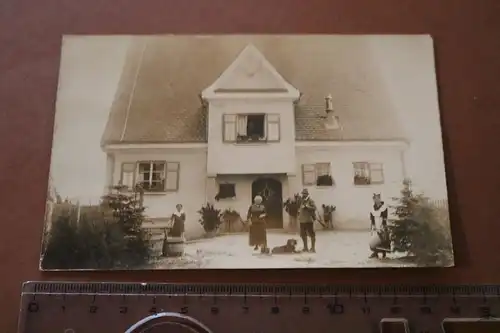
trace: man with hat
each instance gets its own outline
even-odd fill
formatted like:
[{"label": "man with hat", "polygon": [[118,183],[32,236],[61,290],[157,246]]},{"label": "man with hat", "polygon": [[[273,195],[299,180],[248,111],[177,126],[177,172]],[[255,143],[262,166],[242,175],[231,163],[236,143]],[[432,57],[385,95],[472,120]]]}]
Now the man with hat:
[{"label": "man with hat", "polygon": [[[300,226],[300,236],[303,242],[303,252],[315,252],[315,247],[316,241],[314,227],[314,222],[316,218],[316,206],[314,202],[310,197],[308,189],[303,189],[301,193],[301,197],[298,218]],[[308,237],[312,238],[311,239],[311,247],[309,250],[308,243]]]}]

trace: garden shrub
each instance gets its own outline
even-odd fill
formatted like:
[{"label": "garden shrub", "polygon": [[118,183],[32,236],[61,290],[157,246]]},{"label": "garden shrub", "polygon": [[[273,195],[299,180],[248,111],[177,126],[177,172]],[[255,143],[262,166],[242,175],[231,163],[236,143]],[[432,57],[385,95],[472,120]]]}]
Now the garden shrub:
[{"label": "garden shrub", "polygon": [[77,216],[71,210],[57,216],[54,220],[49,231],[44,238],[44,248],[41,265],[43,269],[132,269],[144,266],[150,261],[150,243],[146,233],[141,227],[144,220],[144,208],[135,201],[135,196],[121,193],[114,193],[106,196],[103,201],[103,205],[95,207],[95,210]]}]

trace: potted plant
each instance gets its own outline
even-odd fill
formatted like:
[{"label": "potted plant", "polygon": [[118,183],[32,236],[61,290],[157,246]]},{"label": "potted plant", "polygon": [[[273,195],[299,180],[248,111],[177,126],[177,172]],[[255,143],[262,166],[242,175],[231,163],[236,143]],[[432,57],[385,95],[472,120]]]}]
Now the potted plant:
[{"label": "potted plant", "polygon": [[284,203],[284,206],[285,210],[289,217],[289,227],[290,231],[296,231],[297,229],[297,220],[299,212],[301,198],[300,194],[296,193],[291,197],[287,199]]},{"label": "potted plant", "polygon": [[226,208],[222,213],[222,219],[225,224],[227,233],[232,231],[232,227],[237,221],[241,221],[241,217],[239,213],[235,210],[231,208]]},{"label": "potted plant", "polygon": [[214,207],[214,205],[207,203],[206,205],[201,207],[198,213],[200,216],[199,222],[203,227],[205,232],[208,237],[213,237],[216,233],[222,222],[222,214],[221,210]]},{"label": "potted plant", "polygon": [[370,185],[370,178],[366,176],[360,175],[355,175],[354,178],[354,184],[357,185]]},{"label": "potted plant", "polygon": [[323,215],[323,219],[325,223],[325,227],[328,229],[333,229],[333,213],[336,209],[336,206],[332,205],[328,205],[322,204]]},{"label": "potted plant", "polygon": [[335,184],[331,175],[325,174],[327,175],[321,175],[317,177],[317,181],[316,184],[318,186],[332,186]]}]

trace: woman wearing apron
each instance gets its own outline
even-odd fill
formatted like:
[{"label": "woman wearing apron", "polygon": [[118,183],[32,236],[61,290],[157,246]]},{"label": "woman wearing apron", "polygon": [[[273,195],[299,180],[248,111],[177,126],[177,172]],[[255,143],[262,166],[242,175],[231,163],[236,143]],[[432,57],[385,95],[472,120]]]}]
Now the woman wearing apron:
[{"label": "woman wearing apron", "polygon": [[172,227],[169,232],[167,236],[174,237],[183,237],[184,232],[184,228],[186,217],[182,204],[177,204],[176,207],[176,211],[172,214],[171,218],[173,222]]},{"label": "woman wearing apron", "polygon": [[378,254],[381,253],[383,258],[387,257],[386,256],[386,252],[390,252],[390,236],[389,231],[387,225],[388,213],[388,209],[384,202],[381,199],[381,194],[377,193],[373,193],[373,200],[374,204],[370,213],[370,218],[372,234],[372,237],[370,241],[370,248],[372,252],[369,258],[379,258]]},{"label": "woman wearing apron", "polygon": [[170,230],[164,232],[164,236],[163,247],[162,251],[164,256],[179,256],[183,255],[184,251],[184,236],[186,215],[183,209],[182,204],[177,204],[175,212],[171,216],[172,226]]}]

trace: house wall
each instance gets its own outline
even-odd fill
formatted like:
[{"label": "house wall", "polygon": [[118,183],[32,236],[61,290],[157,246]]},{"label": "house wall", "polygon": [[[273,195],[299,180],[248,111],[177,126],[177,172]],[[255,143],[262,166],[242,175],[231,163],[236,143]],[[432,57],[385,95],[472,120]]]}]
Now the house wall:
[{"label": "house wall", "polygon": [[[327,188],[312,186],[307,187],[319,207],[323,204],[331,204],[337,207],[334,217],[335,227],[339,229],[366,229],[369,225],[368,215],[372,204],[372,194],[380,191],[386,202],[390,203],[392,196],[398,195],[404,175],[403,151],[399,147],[370,145],[364,146],[339,145],[328,147],[310,145],[295,147],[296,160],[292,162],[294,170],[300,170],[303,163],[319,163],[330,162],[335,185]],[[162,149],[134,149],[114,152],[114,173],[106,178],[116,181],[120,180],[121,164],[125,162],[135,162],[141,160],[163,160],[180,163],[179,184],[179,191],[156,194],[145,194],[144,203],[147,208],[146,213],[150,218],[166,218],[173,212],[177,203],[182,203],[187,214],[186,233],[190,237],[198,237],[204,233],[198,221],[199,217],[197,212],[206,202],[210,202],[220,209],[230,208],[236,210],[244,217],[252,200],[252,183],[260,175],[220,175],[213,177],[207,176],[207,148],[166,148]],[[353,186],[353,163],[358,161],[375,162],[384,164],[384,185]],[[302,173],[270,176],[276,177],[282,182],[283,200],[302,190]],[[218,188],[218,183],[235,183],[236,198],[213,201]],[[288,223],[288,215],[283,211],[285,229]]]},{"label": "house wall", "polygon": [[[391,197],[398,195],[401,188],[401,183],[404,177],[404,166],[402,150],[392,147],[379,147],[375,146],[357,147],[336,146],[323,148],[315,147],[298,147],[296,154],[297,158],[296,165],[297,170],[301,169],[301,163],[313,163],[330,162],[332,176],[335,182],[335,186],[329,187],[306,186],[319,208],[323,204],[333,205],[337,207],[334,217],[334,227],[341,229],[365,229],[369,227],[369,213],[371,209],[373,192],[380,192],[386,203],[391,203]],[[359,161],[383,163],[384,173],[384,184],[378,185],[354,186],[353,181],[353,162]],[[290,192],[297,193],[303,188],[302,181],[302,175],[298,175],[289,179],[290,185]]]},{"label": "house wall", "polygon": [[147,216],[151,218],[162,218],[169,217],[175,210],[175,205],[181,203],[184,207],[187,217],[185,227],[186,231],[192,238],[203,234],[203,230],[198,221],[198,214],[197,212],[206,201],[206,149],[192,148],[166,148],[168,149],[147,150],[149,149],[115,152],[115,159],[113,176],[107,179],[114,179],[115,183],[120,179],[121,169],[121,164],[125,162],[135,162],[141,160],[164,160],[170,162],[179,162],[180,166],[178,191],[174,192],[160,193],[146,193],[144,196],[144,203]]},{"label": "house wall", "polygon": [[[224,99],[210,102],[209,109],[208,132],[208,156],[207,171],[208,175],[225,174],[257,174],[280,173],[295,173],[295,129],[293,103],[289,100],[250,99]],[[245,114],[247,113],[275,113],[280,114],[280,141],[267,143],[247,143],[243,144],[227,143],[223,142],[223,114]]]}]

